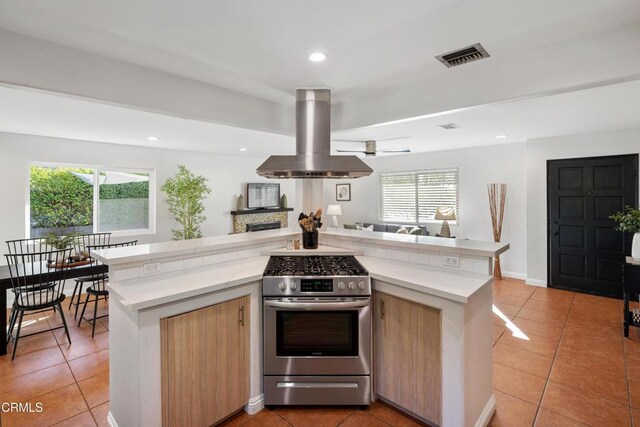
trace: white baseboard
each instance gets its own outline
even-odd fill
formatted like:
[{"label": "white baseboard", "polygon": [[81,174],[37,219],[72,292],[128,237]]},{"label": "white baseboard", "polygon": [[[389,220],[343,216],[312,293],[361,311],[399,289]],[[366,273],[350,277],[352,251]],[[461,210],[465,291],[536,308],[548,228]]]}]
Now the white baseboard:
[{"label": "white baseboard", "polygon": [[118,425],[114,418],[113,417],[111,413],[112,412],[108,412],[107,419],[107,423],[108,423],[110,427],[118,427]]},{"label": "white baseboard", "polygon": [[502,271],[502,275],[506,277],[511,278],[523,280],[526,280],[526,274],[522,273],[506,271]]},{"label": "white baseboard", "polygon": [[496,403],[496,398],[492,393],[491,397],[487,403],[480,416],[476,422],[474,427],[487,427],[495,411]]},{"label": "white baseboard", "polygon": [[248,403],[244,408],[245,412],[251,415],[255,414],[264,409],[264,396],[265,395],[262,394],[250,399]]},{"label": "white baseboard", "polygon": [[545,280],[534,279],[530,278],[526,278],[525,284],[541,287],[547,287],[547,281]]}]

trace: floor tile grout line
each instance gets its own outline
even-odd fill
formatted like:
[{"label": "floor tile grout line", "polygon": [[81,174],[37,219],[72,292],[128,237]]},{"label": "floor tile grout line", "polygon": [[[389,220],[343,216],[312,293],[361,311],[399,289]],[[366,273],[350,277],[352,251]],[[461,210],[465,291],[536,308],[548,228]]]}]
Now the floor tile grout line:
[{"label": "floor tile grout line", "polygon": [[[532,426],[534,426],[538,417],[543,399],[548,385],[558,351],[559,351],[561,341],[564,334],[570,311],[573,306],[575,298],[575,293],[573,293],[569,310],[565,319],[564,322],[561,335],[556,347],[556,350],[552,359],[552,363],[547,377],[545,383],[545,385],[540,396],[540,400],[536,408],[536,412],[533,419]],[[537,290],[536,288],[525,301],[525,302],[515,315],[511,321],[513,322],[533,295]],[[519,399],[526,402],[526,401],[515,396],[513,396],[508,393],[511,396]]]},{"label": "floor tile grout line", "polygon": [[[51,425],[51,427],[54,427],[77,416],[86,413],[84,412],[88,412],[91,417],[92,415],[92,420],[93,418],[93,417],[90,410],[88,409],[87,411],[83,411],[79,413],[62,420],[59,421],[54,424]],[[94,421],[95,423],[95,420]],[[1,424],[0,426],[1,427]]]},{"label": "floor tile grout line", "polygon": [[[540,413],[541,405],[550,382],[551,382],[551,375],[557,358],[561,343],[565,333],[567,323],[569,318],[569,314],[574,305],[575,299],[576,294],[574,292],[573,296],[568,314],[565,320],[560,338],[557,346],[556,351],[553,357],[552,364],[550,368],[548,377],[545,383],[539,404],[534,418],[533,425],[534,427]],[[582,421],[573,418],[563,414],[557,414],[577,422],[584,424]],[[553,413],[557,413],[554,411],[548,410]]]}]

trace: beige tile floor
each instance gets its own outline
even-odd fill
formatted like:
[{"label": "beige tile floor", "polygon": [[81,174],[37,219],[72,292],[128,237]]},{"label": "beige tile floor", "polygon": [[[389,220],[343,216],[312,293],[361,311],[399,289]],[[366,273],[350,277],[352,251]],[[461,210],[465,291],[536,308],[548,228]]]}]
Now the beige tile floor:
[{"label": "beige tile floor", "polygon": [[[494,315],[494,392],[497,399],[497,410],[491,421],[491,426],[623,426],[640,425],[640,331],[632,327],[630,339],[622,338],[622,301],[525,285],[521,280],[507,279],[494,283],[494,302],[501,315]],[[108,319],[103,319],[97,326],[95,338],[91,338],[90,324],[79,326],[69,321],[72,344],[67,343],[63,329],[45,333],[20,340],[16,360],[11,361],[9,356],[0,356],[0,396],[2,401],[42,402],[46,410],[40,414],[1,414],[0,426],[28,425],[105,426],[108,409]],[[273,411],[265,410],[253,416],[241,413],[225,422],[226,426],[414,426],[420,424],[383,404],[377,403],[365,410],[340,407],[277,408]],[[60,326],[59,317],[50,312],[25,318],[24,333]]]}]

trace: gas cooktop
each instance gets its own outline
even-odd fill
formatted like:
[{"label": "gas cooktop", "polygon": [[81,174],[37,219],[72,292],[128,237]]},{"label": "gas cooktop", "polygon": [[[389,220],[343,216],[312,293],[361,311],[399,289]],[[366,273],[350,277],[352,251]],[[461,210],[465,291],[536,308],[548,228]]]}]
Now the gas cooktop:
[{"label": "gas cooktop", "polygon": [[264,276],[272,277],[289,276],[295,277],[300,276],[367,276],[368,272],[354,256],[271,256],[264,272]]},{"label": "gas cooktop", "polygon": [[344,297],[367,296],[371,295],[371,282],[368,272],[354,256],[271,256],[263,275],[263,297]]}]

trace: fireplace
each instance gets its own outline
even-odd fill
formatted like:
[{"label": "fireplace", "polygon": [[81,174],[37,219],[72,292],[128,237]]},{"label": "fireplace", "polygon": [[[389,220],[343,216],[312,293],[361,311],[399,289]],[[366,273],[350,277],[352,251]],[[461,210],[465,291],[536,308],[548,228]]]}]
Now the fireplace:
[{"label": "fireplace", "polygon": [[278,222],[258,223],[256,223],[246,224],[246,231],[249,232],[261,231],[263,230],[280,229],[281,227],[281,223],[279,220]]}]

